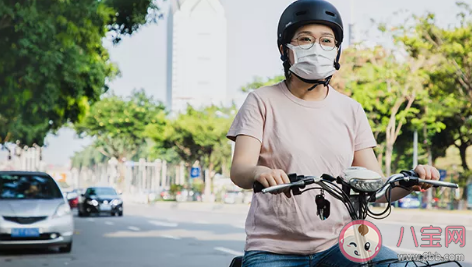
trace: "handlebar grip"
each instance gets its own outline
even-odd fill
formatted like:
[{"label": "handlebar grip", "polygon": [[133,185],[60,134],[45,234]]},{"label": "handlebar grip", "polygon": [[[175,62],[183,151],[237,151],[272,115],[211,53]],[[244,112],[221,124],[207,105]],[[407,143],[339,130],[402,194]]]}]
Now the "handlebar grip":
[{"label": "handlebar grip", "polygon": [[255,181],[253,185],[253,192],[256,193],[262,192],[262,189],[264,189],[264,187],[260,182],[256,181]]},{"label": "handlebar grip", "polygon": [[[253,192],[256,193],[262,192],[262,191],[265,187],[260,183],[261,182],[255,181],[253,185]],[[291,183],[298,181],[298,177],[296,173],[292,173],[287,175]]]},{"label": "handlebar grip", "polygon": [[407,176],[419,178],[419,176],[414,170],[411,170],[407,171],[401,171],[402,174],[406,174]]}]

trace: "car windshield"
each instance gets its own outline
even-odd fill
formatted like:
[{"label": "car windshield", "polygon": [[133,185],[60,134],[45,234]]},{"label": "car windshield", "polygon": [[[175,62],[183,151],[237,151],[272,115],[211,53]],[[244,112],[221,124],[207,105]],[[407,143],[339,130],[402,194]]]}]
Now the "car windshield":
[{"label": "car windshield", "polygon": [[19,200],[24,199],[51,199],[62,198],[62,194],[59,188],[53,179],[53,178],[47,176],[31,175],[0,174],[0,199],[15,199]]},{"label": "car windshield", "polygon": [[117,195],[116,191],[112,188],[88,188],[86,194],[89,195]]}]

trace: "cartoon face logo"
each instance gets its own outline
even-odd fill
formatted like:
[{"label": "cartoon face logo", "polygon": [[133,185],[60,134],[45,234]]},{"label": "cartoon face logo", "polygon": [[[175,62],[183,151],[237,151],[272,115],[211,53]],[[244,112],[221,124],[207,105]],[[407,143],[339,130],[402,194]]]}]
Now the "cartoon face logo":
[{"label": "cartoon face logo", "polygon": [[346,258],[354,262],[362,263],[373,259],[379,252],[382,245],[382,238],[379,230],[373,223],[363,220],[357,220],[351,222],[344,226],[339,237],[339,246],[341,251]]}]

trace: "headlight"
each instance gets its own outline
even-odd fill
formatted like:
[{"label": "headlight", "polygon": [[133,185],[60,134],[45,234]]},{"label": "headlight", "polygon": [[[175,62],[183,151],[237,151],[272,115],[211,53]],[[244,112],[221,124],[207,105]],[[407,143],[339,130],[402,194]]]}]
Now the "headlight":
[{"label": "headlight", "polygon": [[87,203],[94,206],[98,206],[98,201],[94,199],[92,200],[88,200]]},{"label": "headlight", "polygon": [[112,202],[112,205],[118,205],[122,203],[122,200],[118,199],[114,199]]},{"label": "headlight", "polygon": [[381,188],[383,185],[383,181],[378,179],[358,179],[352,178],[349,182],[350,185],[354,188],[360,191],[365,192],[374,192]]},{"label": "headlight", "polygon": [[67,215],[69,215],[71,212],[70,206],[66,203],[64,204],[59,205],[53,217],[61,217]]}]

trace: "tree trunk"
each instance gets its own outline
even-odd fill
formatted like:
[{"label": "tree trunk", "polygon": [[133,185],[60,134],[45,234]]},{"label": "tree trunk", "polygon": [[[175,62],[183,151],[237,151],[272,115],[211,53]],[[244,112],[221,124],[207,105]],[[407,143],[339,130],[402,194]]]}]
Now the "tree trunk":
[{"label": "tree trunk", "polygon": [[213,179],[214,173],[213,175],[214,164],[210,156],[209,165],[209,182],[210,190],[210,194],[213,194]]},{"label": "tree trunk", "polygon": [[386,147],[385,160],[385,167],[386,175],[388,178],[391,174],[391,163],[393,151],[393,144],[395,143],[387,143]]},{"label": "tree trunk", "polygon": [[[428,137],[426,125],[423,126],[424,143],[426,146],[427,153],[428,163],[429,166],[433,166],[433,160],[431,146],[429,142]],[[428,192],[423,193],[423,195],[426,199],[427,207],[427,209],[431,209],[432,207],[432,188],[427,191]],[[427,108],[425,108],[426,113],[427,112]]]},{"label": "tree trunk", "polygon": [[469,170],[468,164],[467,166],[467,158],[466,151],[468,147],[466,143],[462,142],[462,144],[458,147],[460,152],[461,162],[462,166],[465,172]]}]

